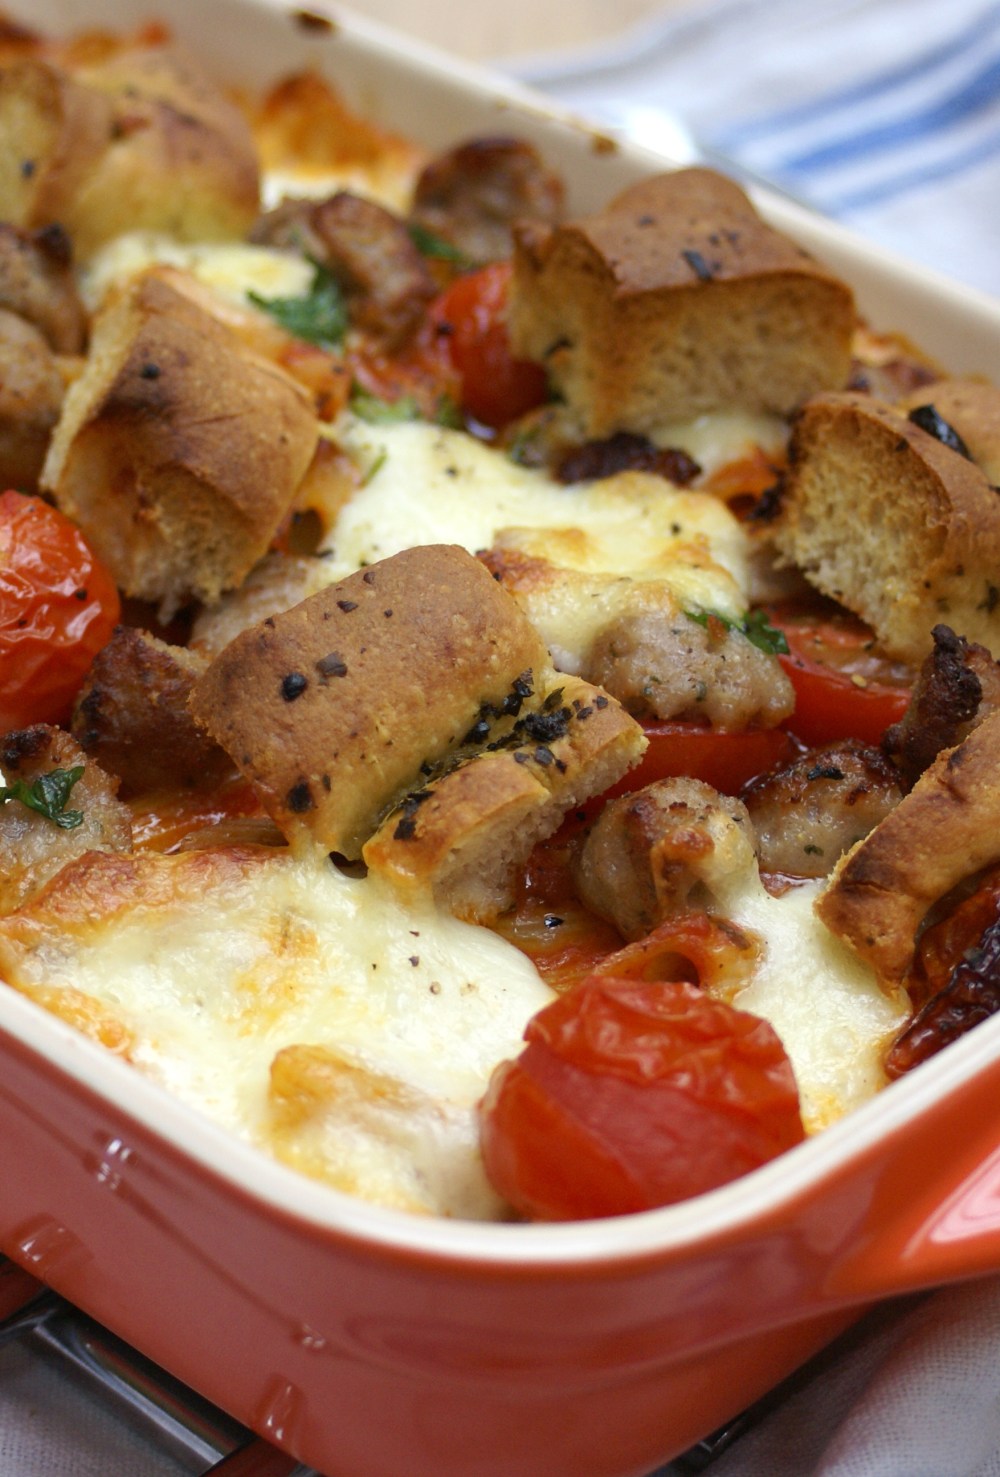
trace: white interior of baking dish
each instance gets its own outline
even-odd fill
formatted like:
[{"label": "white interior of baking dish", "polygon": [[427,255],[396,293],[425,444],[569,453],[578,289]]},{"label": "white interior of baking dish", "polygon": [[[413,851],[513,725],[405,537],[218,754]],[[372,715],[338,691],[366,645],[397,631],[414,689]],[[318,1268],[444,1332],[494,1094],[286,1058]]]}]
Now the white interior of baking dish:
[{"label": "white interior of baking dish", "polygon": [[[746,1224],[794,1200],[824,1176],[834,1173],[881,1136],[897,1132],[995,1060],[1000,1047],[1000,1017],[984,1025],[841,1122],[747,1178],[691,1202],[637,1216],[563,1226],[488,1225],[420,1218],[364,1204],[294,1173],[204,1118],[70,1028],[13,992],[0,990],[0,1027],[242,1191],[251,1184],[261,1204],[350,1235],[423,1253],[513,1264],[581,1263],[664,1252]],[[380,123],[415,137],[433,150],[475,133],[515,132],[535,140],[567,181],[572,210],[594,209],[622,186],[673,161],[595,132],[522,89],[330,5],[312,8],[334,22],[330,31],[300,22],[301,8],[259,0],[64,0],[7,0],[5,12],[44,30],[64,32],[95,24],[119,29],[154,19],[165,21],[217,75],[255,89],[308,65],[325,71],[355,107]],[[911,265],[777,195],[755,192],[761,211],[851,282],[862,310],[878,328],[902,330],[952,372],[981,372],[1000,380],[1000,302]]]}]

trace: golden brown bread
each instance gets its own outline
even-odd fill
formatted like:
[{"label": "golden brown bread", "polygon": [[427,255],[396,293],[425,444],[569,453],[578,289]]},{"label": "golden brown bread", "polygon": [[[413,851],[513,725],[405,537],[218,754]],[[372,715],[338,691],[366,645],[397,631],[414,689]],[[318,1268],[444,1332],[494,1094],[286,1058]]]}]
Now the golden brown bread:
[{"label": "golden brown bread", "polygon": [[0,217],[29,230],[58,222],[69,232],[77,255],[85,259],[103,242],[125,230],[157,229],[187,240],[240,238],[250,227],[258,207],[259,181],[256,151],[246,119],[190,57],[176,48],[157,46],[119,50],[101,63],[73,74],[38,59],[16,60],[0,73]]},{"label": "golden brown bread", "polygon": [[318,428],[308,393],[271,362],[259,357],[185,294],[151,272],[138,277],[95,319],[88,365],[68,393],[41,478],[61,509],[78,523],[125,593],[174,609],[193,597],[211,601],[238,584],[267,550],[307,470],[317,444]]},{"label": "golden brown bread", "polygon": [[658,176],[629,188],[596,216],[550,228],[527,225],[516,227],[509,319],[514,352],[543,363],[589,437],[604,437],[618,430],[645,432],[719,408],[788,414],[812,394],[846,384],[855,315],[851,290],[758,216],[744,192],[730,179],[696,168]]},{"label": "golden brown bread", "polygon": [[963,880],[1000,858],[1000,711],[987,716],[958,747],[942,752],[890,815],[842,859],[815,907],[823,922],[874,969],[885,989],[901,984],[913,960],[917,931],[932,905]]},{"label": "golden brown bread", "polygon": [[779,552],[801,569],[816,588],[844,604],[871,625],[888,654],[917,663],[932,646],[931,629],[942,620],[957,632],[995,651],[1000,650],[1000,502],[982,470],[907,419],[903,412],[863,394],[843,393],[815,397],[797,417],[790,446],[790,465],[780,517],[771,529]]},{"label": "golden brown bread", "polygon": [[195,717],[257,786],[265,806],[289,839],[310,841],[353,859],[386,813],[436,766],[458,750],[473,730],[499,733],[508,728],[549,663],[543,642],[512,600],[473,557],[458,547],[433,545],[407,550],[358,572],[242,633],[218,656],[195,685],[191,705]]},{"label": "golden brown bread", "polygon": [[994,487],[1000,485],[1000,388],[982,380],[957,378],[924,385],[901,401],[901,408],[907,412],[930,406],[962,439],[971,457]]},{"label": "golden brown bread", "polygon": [[186,703],[195,681],[208,664],[205,657],[181,647],[173,646],[138,628],[119,626],[95,659],[77,697],[70,729],[86,754],[119,779],[123,797],[166,789],[213,788],[234,771],[228,756],[196,727]]},{"label": "golden brown bread", "polygon": [[608,695],[578,678],[558,676],[540,707],[517,720],[508,745],[495,752],[483,752],[410,794],[362,849],[370,874],[386,877],[405,896],[430,892],[436,904],[467,920],[489,922],[513,903],[516,880],[536,843],[555,832],[567,811],[604,791],[639,760],[647,743],[640,726]]}]

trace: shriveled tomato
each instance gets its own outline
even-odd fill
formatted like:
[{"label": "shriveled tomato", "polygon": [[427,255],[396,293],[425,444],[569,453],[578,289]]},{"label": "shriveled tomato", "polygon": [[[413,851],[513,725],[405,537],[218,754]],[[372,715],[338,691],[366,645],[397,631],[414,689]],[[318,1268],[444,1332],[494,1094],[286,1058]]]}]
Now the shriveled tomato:
[{"label": "shriveled tomato", "polygon": [[59,723],[69,716],[73,699],[96,653],[105,645],[119,616],[119,597],[113,581],[71,520],[39,498],[8,490],[0,496],[0,732],[40,722]]},{"label": "shriveled tomato", "polygon": [[513,358],[506,326],[506,305],[511,272],[510,262],[499,262],[460,276],[431,304],[428,317],[433,332],[446,339],[452,362],[460,378],[461,409],[474,420],[491,429],[498,429],[547,400],[547,378],[540,364]]},{"label": "shriveled tomato", "polygon": [[887,727],[901,718],[909,703],[912,674],[907,668],[878,654],[871,629],[847,612],[825,612],[820,615],[791,606],[772,606],[767,609],[768,622],[784,633],[790,652],[778,657],[796,692],[796,707],[786,726],[809,747],[845,738],[854,738],[877,745]]},{"label": "shriveled tomato", "polygon": [[660,778],[686,776],[703,780],[725,794],[736,795],[747,781],[781,763],[790,761],[798,751],[794,739],[783,729],[759,729],[740,732],[715,730],[689,722],[644,723],[648,746],[640,763],[609,790],[604,799],[637,790]]},{"label": "shriveled tomato", "polygon": [[648,1209],[687,1198],[738,1178],[802,1140],[803,1132],[793,1071],[779,1039],[767,1022],[715,1000],[688,983],[610,978],[595,974],[539,1012],[528,1025],[524,1052],[495,1071],[481,1109],[481,1144],[487,1172],[496,1189],[526,1218],[552,1220],[585,1219]]}]

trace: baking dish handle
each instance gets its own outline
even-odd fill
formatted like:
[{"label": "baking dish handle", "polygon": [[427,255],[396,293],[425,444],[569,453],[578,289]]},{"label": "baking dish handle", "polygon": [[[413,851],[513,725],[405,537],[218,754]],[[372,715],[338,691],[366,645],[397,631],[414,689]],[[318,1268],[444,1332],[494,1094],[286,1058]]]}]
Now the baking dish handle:
[{"label": "baking dish handle", "polygon": [[953,1123],[952,1128],[962,1147],[951,1150],[939,1127],[932,1144],[928,1144],[929,1163],[940,1166],[945,1154],[943,1171],[932,1174],[923,1194],[914,1196],[913,1174],[914,1158],[907,1156],[903,1175],[890,1171],[880,1185],[877,1199],[888,1213],[876,1219],[881,1225],[856,1246],[854,1253],[841,1263],[836,1276],[837,1290],[853,1297],[885,1296],[927,1288],[942,1283],[1000,1272],[1000,1134],[994,1112],[978,1114],[979,1136]]}]

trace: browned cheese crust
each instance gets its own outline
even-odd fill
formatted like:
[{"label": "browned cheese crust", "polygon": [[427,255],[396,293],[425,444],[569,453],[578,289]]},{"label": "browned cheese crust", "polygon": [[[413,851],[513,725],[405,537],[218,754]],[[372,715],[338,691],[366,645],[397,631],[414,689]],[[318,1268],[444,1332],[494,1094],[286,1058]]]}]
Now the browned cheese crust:
[{"label": "browned cheese crust", "polygon": [[695,169],[659,176],[629,188],[596,216],[549,229],[527,224],[516,229],[509,323],[515,353],[541,361],[577,416],[584,435],[601,438],[619,430],[645,432],[719,408],[788,414],[812,394],[847,383],[855,312],[851,290],[780,233],[764,224],[739,186],[707,170]]},{"label": "browned cheese crust", "polygon": [[175,608],[192,597],[213,601],[225,590],[237,586],[267,550],[306,473],[318,442],[318,427],[308,393],[272,363],[257,356],[217,320],[153,271],[134,280],[120,297],[96,317],[87,368],[68,393],[43,472],[43,483],[64,512],[78,523],[125,593]]},{"label": "browned cheese crust", "polygon": [[429,892],[438,905],[465,919],[488,923],[513,902],[515,882],[535,843],[554,833],[567,811],[605,790],[640,759],[647,742],[639,725],[607,694],[576,677],[559,677],[542,705],[515,723],[508,746],[493,752],[482,752],[445,776],[412,793],[388,818],[362,851],[370,873],[386,877],[406,896]]},{"label": "browned cheese crust", "polygon": [[815,588],[836,599],[871,624],[888,655],[918,663],[931,648],[933,627],[941,621],[992,650],[1000,648],[1000,502],[983,472],[969,460],[917,426],[894,408],[859,393],[818,396],[803,409],[795,422],[790,449],[791,466],[779,520],[771,528],[780,553],[801,568]]},{"label": "browned cheese crust", "polygon": [[58,222],[70,233],[77,255],[84,258],[105,241],[127,229],[163,230],[189,240],[239,238],[250,228],[258,207],[259,177],[256,150],[247,120],[189,56],[170,46],[123,50],[101,64],[72,75],[52,64],[32,59],[14,62],[0,73],[0,217],[29,230]]},{"label": "browned cheese crust", "polygon": [[388,810],[429,771],[460,747],[487,708],[503,710],[522,678],[532,692],[549,659],[541,639],[516,605],[473,557],[458,547],[434,545],[407,550],[363,570],[242,633],[215,660],[194,688],[191,711],[259,789],[264,805],[289,839],[305,839],[354,859]]},{"label": "browned cheese crust", "polygon": [[815,907],[823,922],[873,968],[886,990],[902,983],[913,960],[917,931],[932,905],[963,880],[1000,859],[1000,711],[989,714],[957,748],[942,752],[902,801],[872,833],[844,857]]}]

